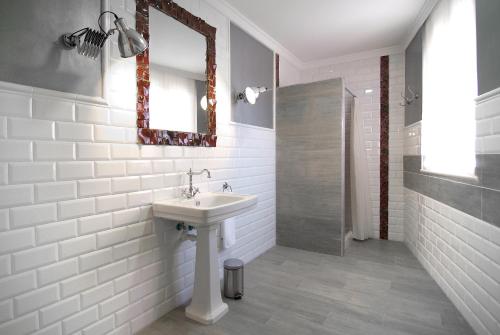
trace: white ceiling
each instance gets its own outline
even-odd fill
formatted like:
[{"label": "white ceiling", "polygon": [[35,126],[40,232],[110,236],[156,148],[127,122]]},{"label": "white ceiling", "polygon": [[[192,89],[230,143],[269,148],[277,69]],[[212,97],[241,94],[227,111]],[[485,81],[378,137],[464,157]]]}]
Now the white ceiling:
[{"label": "white ceiling", "polygon": [[281,44],[303,62],[312,62],[401,45],[413,27],[426,0],[251,0],[226,0],[229,4]]}]

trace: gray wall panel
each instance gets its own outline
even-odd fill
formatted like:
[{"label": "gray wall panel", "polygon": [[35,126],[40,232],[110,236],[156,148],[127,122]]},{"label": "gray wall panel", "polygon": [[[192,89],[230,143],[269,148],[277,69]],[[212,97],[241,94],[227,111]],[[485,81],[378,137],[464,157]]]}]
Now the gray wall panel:
[{"label": "gray wall panel", "polygon": [[69,33],[85,27],[98,29],[97,22],[101,6],[101,0],[42,0],[23,0],[21,1],[3,1],[0,13],[0,41],[2,48],[0,55],[0,80],[10,82],[60,91],[93,96],[102,96],[101,67],[100,57],[95,60],[77,54],[76,50],[64,50],[59,41],[60,36],[65,33]]},{"label": "gray wall panel", "polygon": [[500,87],[500,9],[500,1],[496,0],[476,0],[477,30],[478,77],[479,95]]},{"label": "gray wall panel", "polygon": [[[231,24],[230,38],[231,50],[231,90],[233,99],[236,94],[243,91],[248,86],[265,86],[271,89],[273,88],[274,52],[263,45],[234,24]],[[235,122],[269,128],[273,128],[273,93],[270,91],[265,93],[261,94],[255,105],[246,104],[241,101],[237,102],[233,100],[232,107],[232,120]]]},{"label": "gray wall panel", "polygon": [[[420,98],[415,100],[412,104],[405,106],[405,126],[412,124],[421,120],[422,118],[422,37],[424,28],[422,27],[418,32],[407,48],[405,54],[405,88],[410,87],[414,92],[419,94]],[[409,93],[407,90],[406,92],[407,96]]]}]

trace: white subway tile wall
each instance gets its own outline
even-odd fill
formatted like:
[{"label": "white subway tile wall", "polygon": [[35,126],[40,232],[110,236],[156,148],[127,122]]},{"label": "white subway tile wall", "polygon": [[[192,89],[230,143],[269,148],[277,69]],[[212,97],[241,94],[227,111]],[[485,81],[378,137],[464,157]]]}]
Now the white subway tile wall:
[{"label": "white subway tile wall", "polygon": [[[368,161],[370,195],[372,203],[372,238],[379,238],[380,226],[379,212],[380,182],[380,56],[371,58],[329,65],[318,68],[306,69],[301,72],[301,82],[310,82],[342,77],[346,86],[357,95],[359,103],[359,112],[363,114],[365,135],[365,145]],[[401,134],[403,128],[404,112],[399,105],[399,98],[404,85],[404,55],[400,54],[390,55],[390,85],[389,89],[390,101],[390,138],[389,205],[389,239],[402,240],[403,236],[402,211],[402,154],[403,138]]]},{"label": "white subway tile wall", "polygon": [[[217,148],[191,148],[156,146],[142,146],[135,144],[135,63],[130,60],[122,60],[113,49],[110,72],[109,106],[78,99],[73,95],[4,83],[0,86],[0,334],[65,334],[80,333],[85,335],[134,333],[190,298],[193,283],[195,244],[188,241],[182,242],[173,222],[152,219],[151,204],[153,200],[179,196],[181,187],[186,187],[185,172],[191,167],[196,169],[207,168],[212,171],[212,180],[201,177],[194,179],[202,192],[221,190],[222,183],[228,180],[235,192],[259,195],[258,209],[237,218],[237,242],[234,247],[220,252],[220,266],[226,257],[238,257],[248,262],[275,244],[275,131],[230,123],[229,53],[228,37],[229,20],[203,1],[191,0],[178,3],[217,27],[217,131],[219,138]],[[130,23],[134,22],[135,3],[131,1],[111,1],[112,10],[120,13]]]},{"label": "white subway tile wall", "polygon": [[480,154],[500,154],[500,89],[498,89],[492,94],[488,94],[489,96],[482,99],[478,102],[476,110],[476,152]]},{"label": "white subway tile wall", "polygon": [[405,87],[405,59],[404,54],[398,54],[389,56],[389,157],[389,240],[404,241],[404,198],[403,175],[404,117],[404,107],[401,106],[402,99],[400,93],[404,91]]},{"label": "white subway tile wall", "polygon": [[478,335],[495,335],[500,333],[500,228],[459,211],[423,195],[405,188],[405,242],[419,260],[474,329]]},{"label": "white subway tile wall", "polygon": [[420,121],[404,128],[404,156],[417,156],[421,154],[421,121]]}]

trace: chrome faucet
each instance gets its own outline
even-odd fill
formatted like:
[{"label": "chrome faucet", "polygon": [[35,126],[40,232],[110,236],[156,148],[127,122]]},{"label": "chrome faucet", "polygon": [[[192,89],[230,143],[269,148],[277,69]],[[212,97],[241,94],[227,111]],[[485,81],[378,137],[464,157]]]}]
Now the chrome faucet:
[{"label": "chrome faucet", "polygon": [[194,198],[196,194],[200,192],[198,187],[193,187],[192,179],[193,175],[200,175],[206,172],[208,178],[212,178],[209,170],[208,169],[204,169],[198,172],[193,172],[191,167],[187,173],[189,177],[189,188],[183,190],[182,194],[188,199]]}]

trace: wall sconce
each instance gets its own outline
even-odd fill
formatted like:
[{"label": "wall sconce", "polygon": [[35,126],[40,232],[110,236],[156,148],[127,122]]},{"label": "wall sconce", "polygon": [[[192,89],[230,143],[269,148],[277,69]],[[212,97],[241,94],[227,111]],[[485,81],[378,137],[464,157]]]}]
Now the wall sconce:
[{"label": "wall sconce", "polygon": [[[123,18],[119,18],[116,13],[110,11],[106,11],[101,13],[97,21],[100,29],[99,31],[89,28],[83,28],[71,34],[64,34],[61,38],[64,45],[70,49],[77,48],[78,54],[94,59],[99,55],[104,44],[109,37],[117,30],[119,34],[118,39],[118,46],[121,57],[126,58],[134,56],[143,52],[148,48],[148,44],[144,37],[135,30],[127,26]],[[105,32],[100,23],[101,17],[106,13],[111,13],[115,18],[114,23],[116,27],[111,29],[107,32]]]},{"label": "wall sconce", "polygon": [[253,104],[251,105],[255,104],[260,94],[270,90],[269,89],[263,86],[259,86],[261,87],[246,87],[244,91],[240,93],[237,94],[236,99],[237,101],[242,100],[246,103]]}]

